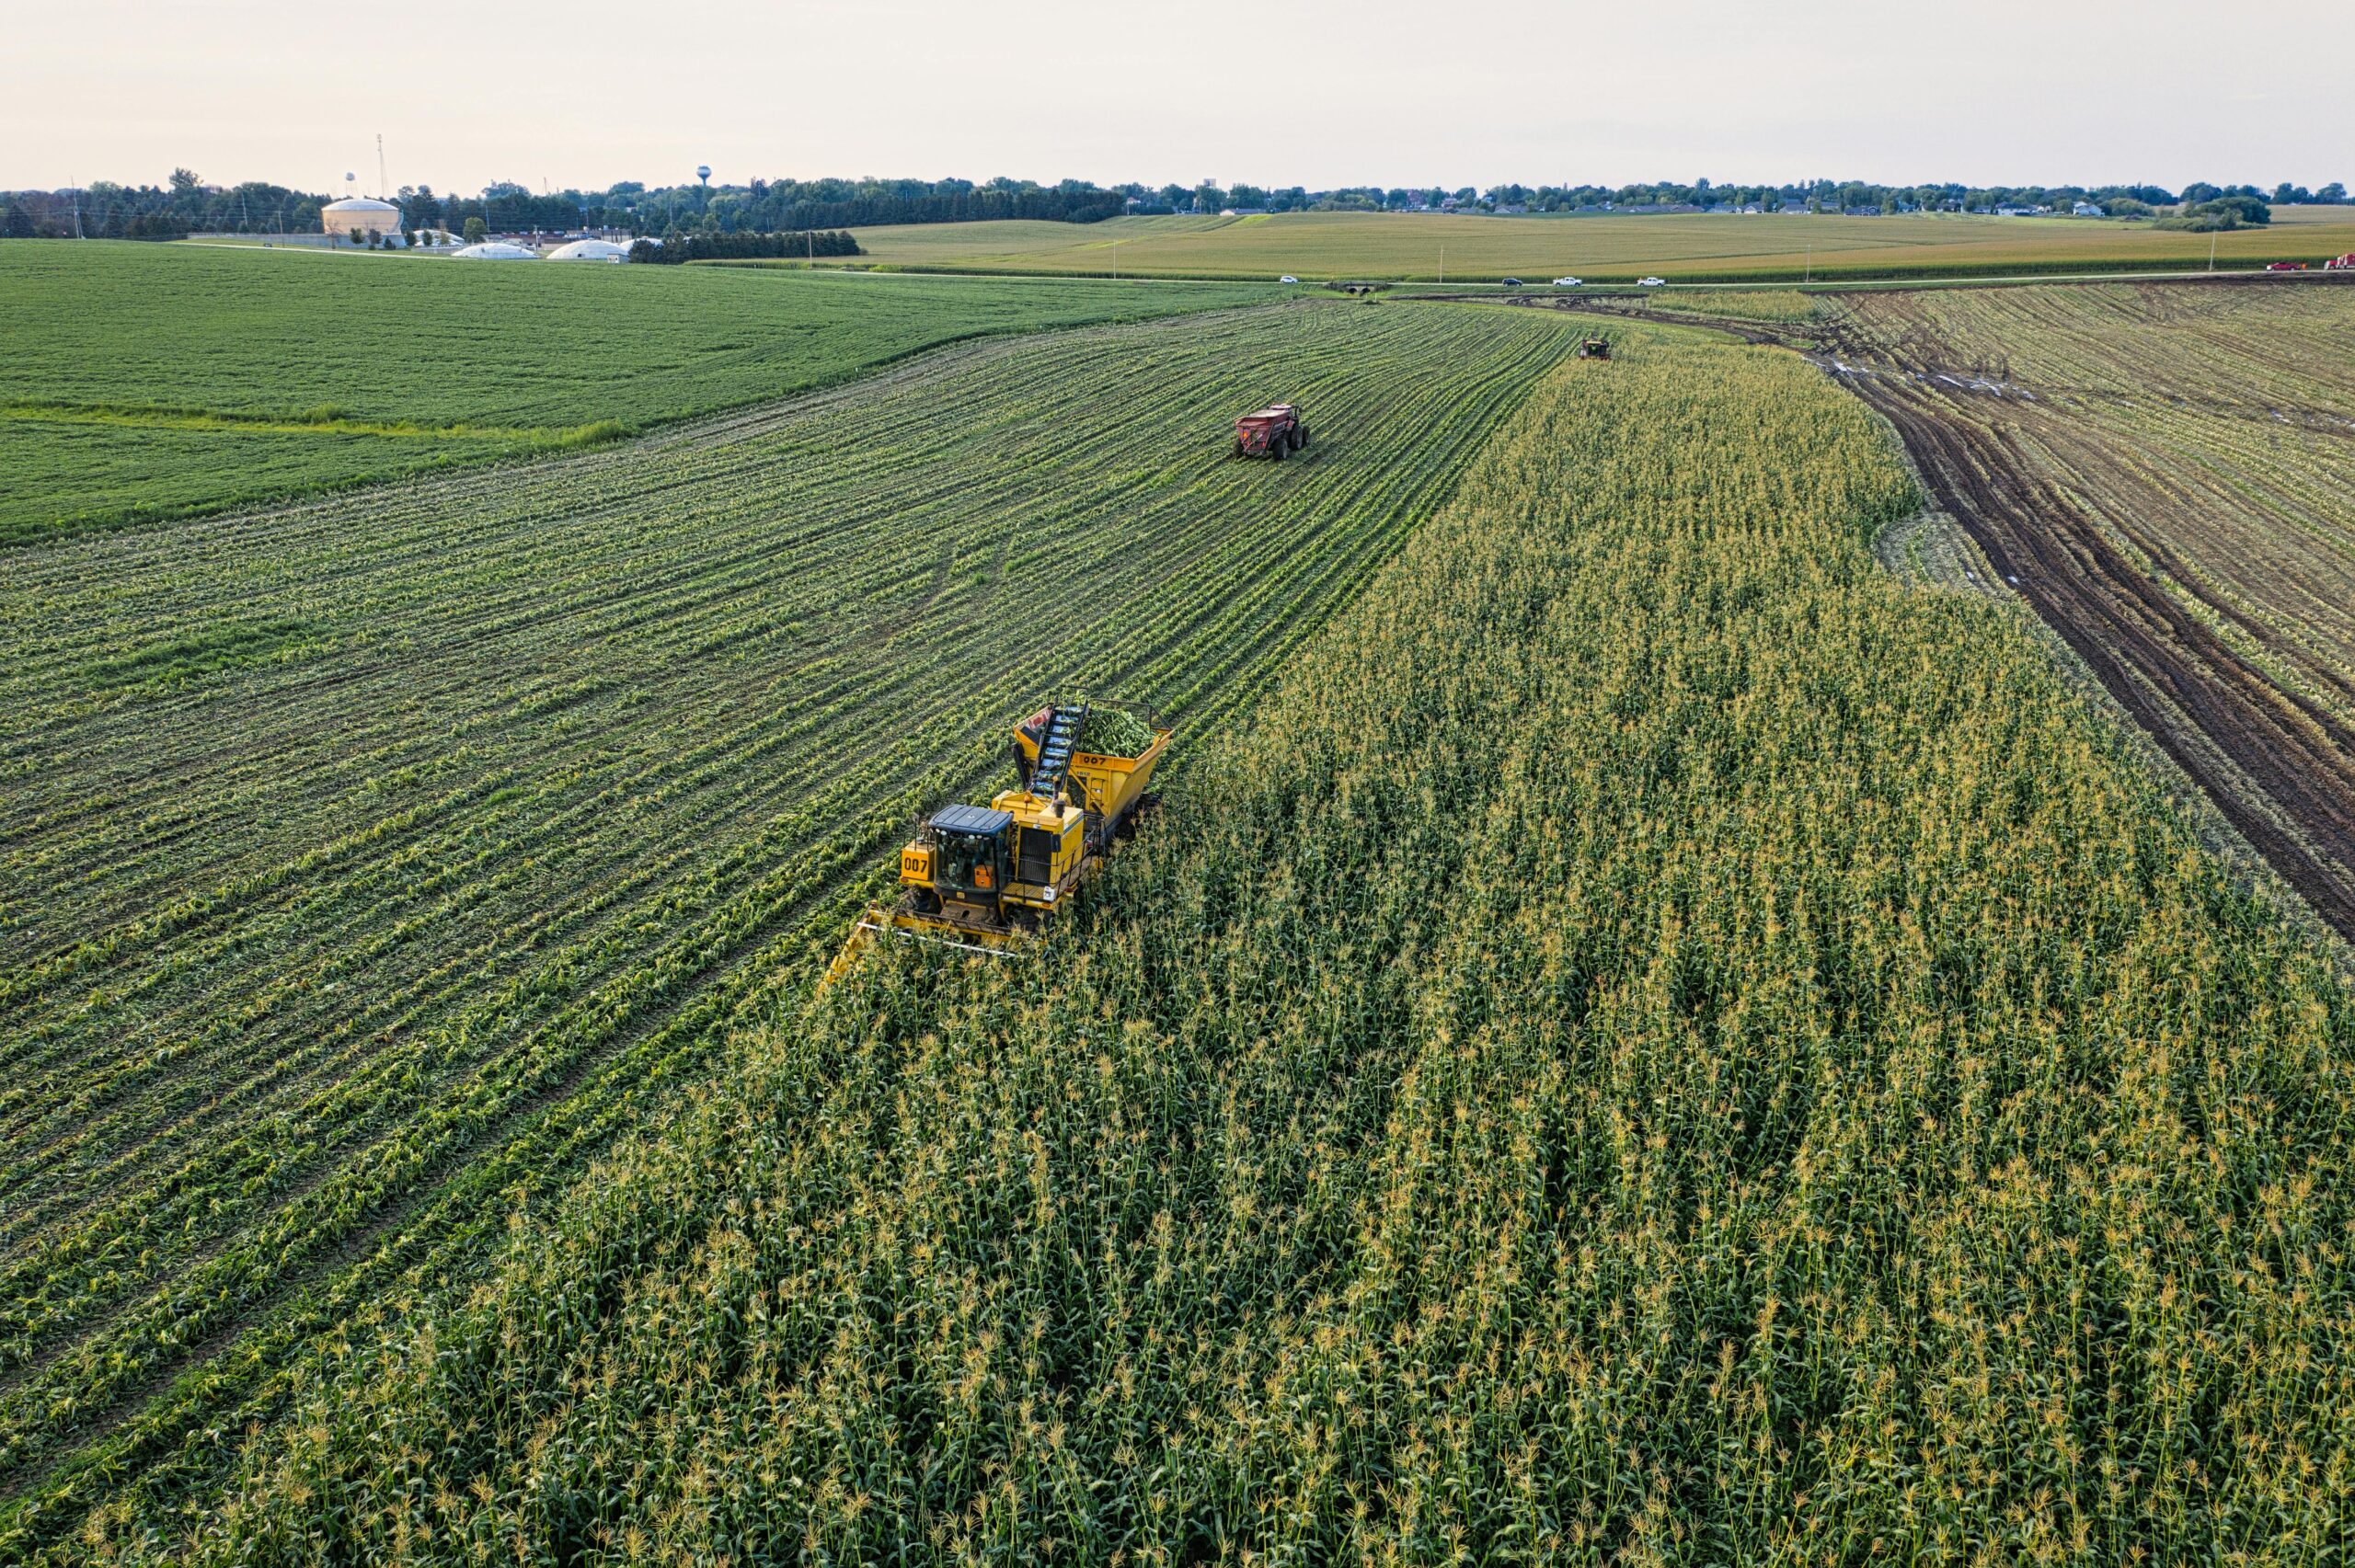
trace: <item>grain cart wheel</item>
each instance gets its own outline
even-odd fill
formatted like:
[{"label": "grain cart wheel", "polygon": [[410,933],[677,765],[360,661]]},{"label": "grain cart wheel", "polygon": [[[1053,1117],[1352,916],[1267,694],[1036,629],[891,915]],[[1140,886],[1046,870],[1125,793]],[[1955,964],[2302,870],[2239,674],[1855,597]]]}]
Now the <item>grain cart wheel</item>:
[{"label": "grain cart wheel", "polygon": [[1288,437],[1279,436],[1270,441],[1269,444],[1269,454],[1272,460],[1282,461],[1288,453]]},{"label": "grain cart wheel", "polygon": [[1159,804],[1158,792],[1149,792],[1137,799],[1112,831],[1115,842],[1123,842],[1134,837],[1142,822]]},{"label": "grain cart wheel", "polygon": [[1246,446],[1242,439],[1238,438],[1234,442],[1233,455],[1237,459],[1247,457]]},{"label": "grain cart wheel", "polygon": [[1304,425],[1297,429],[1298,445],[1304,449],[1310,442],[1310,434],[1308,429]]}]

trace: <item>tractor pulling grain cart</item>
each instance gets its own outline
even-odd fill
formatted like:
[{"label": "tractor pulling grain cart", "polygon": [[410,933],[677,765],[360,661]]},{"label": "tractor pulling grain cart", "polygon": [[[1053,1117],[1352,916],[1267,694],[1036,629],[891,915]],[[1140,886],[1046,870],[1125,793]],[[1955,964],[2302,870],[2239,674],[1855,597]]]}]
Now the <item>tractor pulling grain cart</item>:
[{"label": "tractor pulling grain cart", "polygon": [[1280,404],[1266,406],[1236,419],[1233,454],[1239,458],[1264,456],[1279,461],[1308,444],[1309,434],[1296,405]]},{"label": "tractor pulling grain cart", "polygon": [[1143,716],[1111,705],[1077,703],[1043,706],[1013,728],[1013,751],[1020,784],[997,794],[987,807],[954,804],[936,810],[900,853],[902,897],[894,909],[869,908],[821,981],[821,990],[841,978],[873,940],[889,931],[963,952],[994,955],[1043,930],[1154,803],[1147,786],[1175,732],[1148,711]]}]

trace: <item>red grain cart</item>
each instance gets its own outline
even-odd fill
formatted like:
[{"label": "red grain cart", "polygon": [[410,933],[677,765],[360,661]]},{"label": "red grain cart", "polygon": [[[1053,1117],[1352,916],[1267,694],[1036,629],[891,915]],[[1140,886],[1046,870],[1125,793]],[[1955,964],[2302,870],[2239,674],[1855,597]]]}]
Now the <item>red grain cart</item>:
[{"label": "red grain cart", "polygon": [[1309,443],[1309,432],[1295,405],[1273,405],[1239,418],[1235,422],[1234,452],[1236,457],[1266,456],[1277,461]]}]

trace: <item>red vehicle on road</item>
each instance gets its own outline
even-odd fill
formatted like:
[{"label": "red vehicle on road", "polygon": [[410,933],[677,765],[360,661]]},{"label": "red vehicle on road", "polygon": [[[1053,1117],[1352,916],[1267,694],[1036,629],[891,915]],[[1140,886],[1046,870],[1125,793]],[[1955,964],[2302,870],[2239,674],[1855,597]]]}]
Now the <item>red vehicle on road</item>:
[{"label": "red vehicle on road", "polygon": [[1308,444],[1309,433],[1296,405],[1271,405],[1236,419],[1234,452],[1236,457],[1266,456],[1277,460]]},{"label": "red vehicle on road", "polygon": [[2335,269],[2355,270],[2355,252],[2350,252],[2326,261],[2323,265],[2326,269]]},{"label": "red vehicle on road", "polygon": [[2265,270],[2271,271],[2294,271],[2306,269],[2306,264],[2283,261],[2267,264]]}]

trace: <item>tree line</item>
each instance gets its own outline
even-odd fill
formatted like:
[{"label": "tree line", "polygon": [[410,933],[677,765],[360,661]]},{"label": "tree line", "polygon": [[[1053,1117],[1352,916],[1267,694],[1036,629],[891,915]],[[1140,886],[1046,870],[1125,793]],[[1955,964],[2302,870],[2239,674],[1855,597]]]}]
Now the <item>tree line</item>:
[{"label": "tree line", "polygon": [[[1816,179],[1775,184],[1651,183],[1398,187],[1281,188],[1235,183],[1098,185],[1071,178],[1050,185],[1002,177],[990,180],[892,178],[752,179],[742,185],[653,187],[625,180],[600,190],[533,191],[516,181],[495,182],[475,196],[441,195],[426,185],[402,186],[395,197],[405,229],[549,234],[595,229],[646,235],[799,234],[873,225],[1017,219],[1090,223],[1117,214],[1313,211],[1398,212],[1430,210],[1549,212],[1709,211],[1870,212],[1993,212],[2005,207],[2068,211],[2085,201],[2111,216],[2258,223],[2269,205],[2347,202],[2347,187],[2193,183],[2177,191],[2153,185],[1969,186],[1954,182],[1900,185]],[[221,188],[178,167],[163,187],[98,182],[84,189],[0,191],[0,235],[170,239],[194,233],[316,233],[330,196],[258,181]]]},{"label": "tree line", "polygon": [[262,181],[249,181],[231,187],[207,186],[190,170],[178,168],[166,186],[127,186],[104,180],[78,189],[0,191],[0,238],[67,237],[177,239],[195,232],[275,233],[318,232],[321,208],[333,198]]},{"label": "tree line", "polygon": [[661,241],[642,237],[630,246],[629,259],[636,263],[672,264],[708,259],[809,258],[853,257],[865,252],[848,231],[811,231],[718,234],[680,233]]}]

